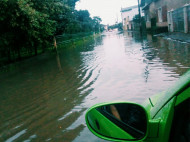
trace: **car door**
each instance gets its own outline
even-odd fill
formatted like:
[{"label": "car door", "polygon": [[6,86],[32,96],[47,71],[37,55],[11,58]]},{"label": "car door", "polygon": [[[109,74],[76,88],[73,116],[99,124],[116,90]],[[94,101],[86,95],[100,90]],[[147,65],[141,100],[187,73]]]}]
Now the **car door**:
[{"label": "car door", "polygon": [[171,129],[170,138],[170,142],[190,142],[190,87],[186,87],[188,88],[183,91],[177,96],[176,103],[174,109],[174,113],[172,125]]}]

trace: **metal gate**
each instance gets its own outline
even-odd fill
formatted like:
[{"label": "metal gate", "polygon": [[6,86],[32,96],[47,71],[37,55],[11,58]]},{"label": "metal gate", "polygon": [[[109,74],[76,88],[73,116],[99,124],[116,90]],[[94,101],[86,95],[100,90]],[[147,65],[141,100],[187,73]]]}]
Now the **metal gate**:
[{"label": "metal gate", "polygon": [[188,32],[190,32],[190,6],[188,6],[187,9],[187,16],[188,18],[187,17],[188,21]]},{"label": "metal gate", "polygon": [[180,8],[172,12],[173,22],[174,31],[177,32],[184,32],[184,12],[183,8],[184,7]]}]

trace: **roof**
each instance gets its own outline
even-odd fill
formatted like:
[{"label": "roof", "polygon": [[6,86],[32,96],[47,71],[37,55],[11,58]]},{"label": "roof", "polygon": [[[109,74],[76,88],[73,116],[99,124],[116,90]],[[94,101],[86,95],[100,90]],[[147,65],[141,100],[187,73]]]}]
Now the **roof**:
[{"label": "roof", "polygon": [[159,0],[140,0],[140,7],[142,7],[142,10],[147,10],[152,2],[157,2]]},{"label": "roof", "polygon": [[124,12],[129,11],[135,8],[138,8],[138,5],[133,6],[124,8],[121,8],[121,12]]},{"label": "roof", "polygon": [[145,5],[142,9],[143,10],[147,10],[152,2],[148,3],[150,4]]}]

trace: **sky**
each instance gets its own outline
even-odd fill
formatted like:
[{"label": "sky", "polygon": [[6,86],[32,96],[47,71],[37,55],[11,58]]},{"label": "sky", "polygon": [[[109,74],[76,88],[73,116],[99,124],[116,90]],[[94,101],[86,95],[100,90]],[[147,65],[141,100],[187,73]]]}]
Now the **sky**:
[{"label": "sky", "polygon": [[121,20],[121,12],[120,14],[121,7],[123,8],[131,6],[137,5],[137,0],[80,0],[80,1],[76,3],[76,9],[79,10],[88,10],[90,14],[91,17],[95,16],[99,16],[102,20],[102,24],[108,25],[107,24],[111,25],[116,23],[115,22],[117,21],[117,18],[119,23]]}]

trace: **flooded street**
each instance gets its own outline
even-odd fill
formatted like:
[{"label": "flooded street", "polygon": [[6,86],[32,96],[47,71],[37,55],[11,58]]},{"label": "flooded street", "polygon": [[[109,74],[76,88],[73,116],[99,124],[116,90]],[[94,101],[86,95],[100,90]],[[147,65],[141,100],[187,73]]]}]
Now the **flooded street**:
[{"label": "flooded street", "polygon": [[86,41],[80,46],[65,47],[58,49],[58,54],[50,53],[43,54],[16,64],[15,66],[0,73],[0,141],[10,142],[13,141],[25,141],[23,142],[37,141],[90,142],[99,142],[104,141],[94,136],[86,127],[84,116],[87,109],[93,105],[101,102],[121,100],[142,103],[149,97],[155,94],[165,90],[177,81],[190,67],[190,44],[160,37],[156,37],[149,35],[142,37],[137,33],[130,32],[118,34],[119,33],[110,32],[103,35],[88,42]]}]

